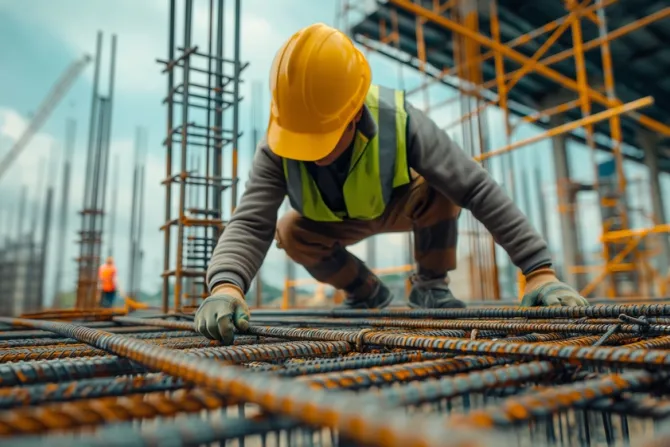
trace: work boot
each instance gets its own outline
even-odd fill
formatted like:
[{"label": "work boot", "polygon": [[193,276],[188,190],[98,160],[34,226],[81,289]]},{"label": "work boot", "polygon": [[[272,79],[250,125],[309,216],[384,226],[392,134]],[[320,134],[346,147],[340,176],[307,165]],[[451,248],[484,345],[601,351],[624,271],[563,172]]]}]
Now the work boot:
[{"label": "work boot", "polygon": [[350,294],[348,294],[346,298],[338,308],[343,309],[381,309],[387,307],[392,301],[394,297],[389,288],[380,281],[378,281],[374,291],[369,297],[363,298],[356,297]]},{"label": "work boot", "polygon": [[466,308],[465,303],[455,298],[449,287],[448,280],[444,277],[433,279],[428,279],[415,274],[411,279],[412,287],[409,299],[409,306],[413,308],[437,309],[454,308]]}]

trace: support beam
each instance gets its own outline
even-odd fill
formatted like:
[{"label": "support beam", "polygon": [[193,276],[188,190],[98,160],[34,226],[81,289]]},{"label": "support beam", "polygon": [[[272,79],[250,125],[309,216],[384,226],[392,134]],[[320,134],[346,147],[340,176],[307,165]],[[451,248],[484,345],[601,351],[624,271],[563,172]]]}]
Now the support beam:
[{"label": "support beam", "polygon": [[[581,87],[576,81],[541,63],[535,63],[532,59],[509,47],[497,42],[486,36],[473,31],[462,25],[409,0],[387,0],[392,4],[423,19],[427,22],[431,22],[435,24],[474,41],[483,46],[499,52],[506,57],[522,65],[530,64],[536,72],[570,90],[577,92],[583,91]],[[630,115],[641,124],[650,129],[670,137],[670,127],[658,121],[638,113]],[[623,102],[617,99],[611,99],[592,88],[587,87],[585,92],[590,100],[606,107],[622,106]]]},{"label": "support beam", "polygon": [[376,240],[373,235],[366,240],[366,263],[369,268],[373,269],[377,267],[376,250]]},{"label": "support beam", "polygon": [[[557,183],[558,209],[561,233],[561,239],[563,250],[563,279],[572,286],[579,287],[582,282],[578,274],[574,273],[573,267],[580,265],[579,243],[574,210],[574,196],[572,192],[569,162],[565,134],[552,136],[552,143],[555,173]],[[553,127],[562,124],[562,119],[558,116],[552,116],[550,120]]]},{"label": "support beam", "polygon": [[[650,191],[651,195],[652,208],[656,224],[663,224],[668,222],[662,197],[662,192],[660,184],[660,177],[658,149],[660,138],[658,134],[640,129],[638,138],[645,155],[645,163],[649,170]],[[670,241],[667,233],[659,233],[661,248],[661,254],[658,259],[657,267],[662,275],[668,274],[670,259]]]},{"label": "support beam", "polygon": [[34,303],[36,310],[41,310],[46,307],[45,296],[45,284],[47,280],[47,274],[46,276],[49,251],[49,242],[51,234],[51,224],[54,189],[51,185],[47,190],[46,200],[45,204],[42,231],[41,250],[40,248],[41,256],[39,262],[39,272],[40,276],[38,286],[38,290],[36,302]]}]

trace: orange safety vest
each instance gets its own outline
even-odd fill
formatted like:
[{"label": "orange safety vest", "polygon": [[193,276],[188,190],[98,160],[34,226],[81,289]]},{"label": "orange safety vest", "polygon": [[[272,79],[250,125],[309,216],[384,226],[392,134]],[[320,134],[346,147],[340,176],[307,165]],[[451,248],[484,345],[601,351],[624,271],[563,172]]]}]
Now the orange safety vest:
[{"label": "orange safety vest", "polygon": [[116,269],[115,265],[109,266],[105,264],[99,267],[99,279],[101,286],[102,291],[106,292],[110,292],[115,291],[116,287],[115,281],[116,273]]}]

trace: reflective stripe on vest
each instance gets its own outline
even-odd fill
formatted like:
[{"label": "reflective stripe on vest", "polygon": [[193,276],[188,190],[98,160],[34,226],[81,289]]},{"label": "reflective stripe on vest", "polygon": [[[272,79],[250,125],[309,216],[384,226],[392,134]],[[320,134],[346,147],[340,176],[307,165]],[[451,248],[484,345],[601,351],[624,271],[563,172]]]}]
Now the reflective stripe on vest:
[{"label": "reflective stripe on vest", "polygon": [[292,206],[302,215],[312,220],[333,222],[340,221],[345,217],[352,219],[369,220],[379,217],[384,211],[394,188],[408,184],[410,179],[406,147],[407,114],[405,110],[404,92],[372,85],[366,97],[365,104],[377,125],[377,134],[369,140],[358,131],[356,135],[349,172],[343,187],[343,194],[347,212],[340,216],[328,208],[314,180],[308,171],[304,163],[296,160],[283,159],[284,172],[287,180],[288,195]]}]

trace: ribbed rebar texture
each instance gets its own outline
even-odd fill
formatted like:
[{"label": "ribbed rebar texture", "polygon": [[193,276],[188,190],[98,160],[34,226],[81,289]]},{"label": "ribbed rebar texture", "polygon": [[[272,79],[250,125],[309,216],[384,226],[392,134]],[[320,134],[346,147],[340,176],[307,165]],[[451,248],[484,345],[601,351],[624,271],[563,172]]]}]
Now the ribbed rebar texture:
[{"label": "ribbed rebar texture", "polygon": [[19,446],[196,445],[236,440],[245,446],[259,442],[268,445],[397,446],[582,445],[635,445],[666,439],[655,429],[670,416],[670,397],[666,396],[670,365],[670,306],[660,305],[604,305],[584,308],[427,310],[254,312],[248,334],[237,334],[233,346],[223,346],[196,333],[192,321],[171,317],[107,316],[104,322],[1,318],[0,345],[0,443]]}]

